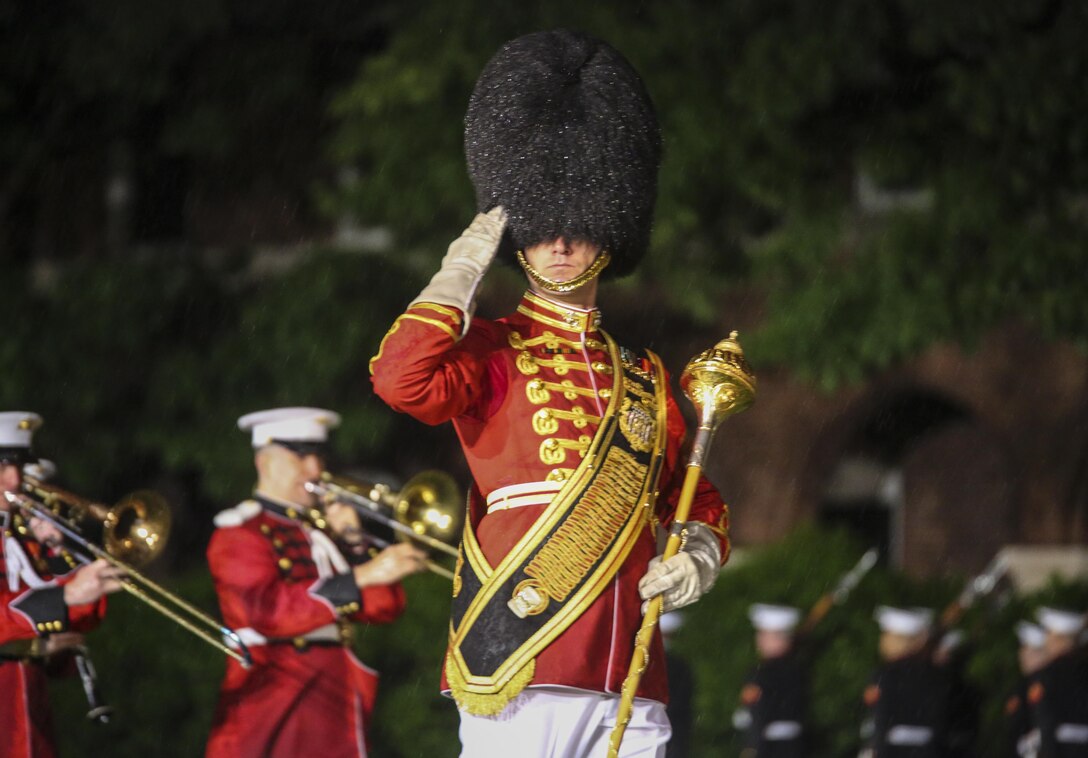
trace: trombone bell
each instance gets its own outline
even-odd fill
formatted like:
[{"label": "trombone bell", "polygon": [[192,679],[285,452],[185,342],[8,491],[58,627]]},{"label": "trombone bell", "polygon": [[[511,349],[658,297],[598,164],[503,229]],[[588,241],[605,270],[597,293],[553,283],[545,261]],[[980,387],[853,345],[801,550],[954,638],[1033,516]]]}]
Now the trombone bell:
[{"label": "trombone bell", "polygon": [[127,563],[138,566],[143,566],[155,559],[162,551],[167,543],[171,526],[171,514],[164,497],[158,493],[150,490],[141,490],[126,495],[109,511],[103,525],[105,548],[110,554]]},{"label": "trombone bell", "polygon": [[85,533],[88,526],[102,529],[101,545],[114,558],[132,566],[144,566],[156,558],[165,547],[169,536],[172,519],[168,504],[162,495],[151,490],[141,490],[128,494],[111,507],[96,503],[55,486],[28,476],[23,480],[23,490],[79,532]]},{"label": "trombone bell", "polygon": [[[409,480],[399,493],[393,510],[396,520],[406,525],[417,535],[427,535],[447,545],[456,545],[460,541],[463,525],[463,509],[460,504],[460,492],[453,478],[440,470],[423,471]],[[406,535],[402,537],[398,531],[398,539],[409,539]]]},{"label": "trombone bell", "polygon": [[[434,551],[442,552],[454,557],[459,556],[455,546],[460,542],[463,521],[463,509],[459,489],[452,477],[442,471],[432,470],[422,472],[409,480],[399,492],[394,492],[387,484],[364,482],[323,472],[319,481],[306,484],[306,489],[328,503],[338,502],[353,507],[360,516],[382,524],[393,530],[400,541],[412,540]],[[431,571],[450,577],[450,572],[430,564]]]}]

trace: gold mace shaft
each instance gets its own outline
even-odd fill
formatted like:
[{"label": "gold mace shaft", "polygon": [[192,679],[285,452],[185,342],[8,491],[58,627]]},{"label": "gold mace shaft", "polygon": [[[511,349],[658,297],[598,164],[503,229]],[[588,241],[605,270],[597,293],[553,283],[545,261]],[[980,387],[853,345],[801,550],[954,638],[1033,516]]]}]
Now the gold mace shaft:
[{"label": "gold mace shaft", "polygon": [[[752,404],[755,394],[755,378],[744,357],[737,332],[733,331],[730,336],[690,360],[680,378],[681,389],[698,411],[700,419],[695,435],[675,515],[674,523],[661,560],[665,561],[679,553],[682,541],[682,526],[687,521],[698,482],[716,427],[728,416],[745,410]],[[608,757],[618,758],[623,736],[631,717],[633,702],[642,676],[649,662],[649,647],[661,614],[663,598],[659,595],[650,600],[639,630],[636,635],[632,659],[623,685],[616,723],[610,736]]]}]

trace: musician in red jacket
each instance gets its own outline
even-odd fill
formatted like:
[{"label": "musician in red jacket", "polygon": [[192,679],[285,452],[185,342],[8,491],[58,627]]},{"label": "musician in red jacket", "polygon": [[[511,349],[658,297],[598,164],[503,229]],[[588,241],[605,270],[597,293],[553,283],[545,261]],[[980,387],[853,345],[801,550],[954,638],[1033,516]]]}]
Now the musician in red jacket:
[{"label": "musician in red jacket", "polygon": [[[371,365],[374,389],[390,406],[429,424],[454,423],[474,479],[453,592],[452,622],[443,683],[459,705],[463,756],[604,756],[645,599],[664,593],[665,611],[694,601],[711,587],[728,553],[726,508],[705,478],[699,484],[679,555],[663,563],[657,557],[656,528],[670,529],[683,471],[684,423],[658,356],[626,350],[604,329],[595,298],[601,277],[624,275],[635,267],[647,244],[655,192],[660,140],[652,105],[635,71],[613,47],[582,34],[560,31],[532,34],[510,42],[488,64],[477,83],[466,119],[466,151],[481,213],[449,248],[437,275],[392,326]],[[621,755],[663,755],[670,731],[664,708],[667,690],[660,636],[655,634],[649,668],[642,680]],[[496,255],[523,266],[530,286],[514,313],[494,321],[473,317],[475,290]]]},{"label": "musician in red jacket", "polygon": [[325,526],[309,515],[319,505],[304,486],[322,473],[327,432],[339,424],[338,414],[316,408],[280,408],[242,416],[238,427],[251,433],[258,479],[253,498],[217,515],[207,555],[225,624],[235,630],[251,652],[254,664],[248,669],[229,659],[206,753],[209,758],[294,758],[308,754],[325,758],[356,758],[366,755],[366,729],[376,690],[377,674],[352,654],[350,622],[389,623],[398,617],[406,605],[400,579],[423,569],[424,553],[407,543],[389,547],[370,557],[365,543],[349,536],[358,534],[357,516],[345,506],[329,505],[323,515]]},{"label": "musician in red jacket", "polygon": [[105,595],[119,590],[121,571],[101,559],[82,566],[64,545],[60,532],[53,525],[27,514],[8,499],[22,497],[22,466],[35,460],[30,450],[33,431],[43,423],[36,413],[18,411],[0,413],[0,498],[0,526],[3,536],[0,546],[0,693],[0,758],[51,758],[55,756],[45,663],[49,656],[81,647],[84,633],[96,627],[106,611]]}]

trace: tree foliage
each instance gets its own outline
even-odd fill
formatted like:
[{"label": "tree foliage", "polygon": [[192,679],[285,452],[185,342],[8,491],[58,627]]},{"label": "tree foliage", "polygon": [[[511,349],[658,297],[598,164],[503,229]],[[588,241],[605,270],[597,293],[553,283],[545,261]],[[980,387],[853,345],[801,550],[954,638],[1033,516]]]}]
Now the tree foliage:
[{"label": "tree foliage", "polygon": [[[69,215],[49,206],[88,204],[91,229],[102,215],[105,177],[119,167],[131,171],[135,184],[133,231],[137,239],[159,241],[183,233],[163,217],[180,218],[203,193],[229,187],[235,196],[279,181],[301,198],[323,166],[317,157],[328,122],[325,114],[330,86],[345,80],[366,52],[381,45],[385,27],[400,17],[402,5],[378,0],[362,3],[334,0],[322,4],[320,13],[292,0],[196,0],[182,4],[159,0],[84,3],[65,0],[48,5],[0,0],[0,248],[0,260],[20,261],[52,217],[65,226],[74,224]],[[95,249],[85,228],[60,237],[82,252]],[[46,253],[69,258],[75,250],[62,248]],[[268,229],[257,227],[253,237],[269,239]]]},{"label": "tree foliage", "polygon": [[752,283],[767,294],[765,329],[750,339],[754,357],[784,363],[828,386],[862,377],[944,339],[969,345],[983,333],[1014,319],[1029,321],[1047,336],[1082,342],[1088,323],[1084,294],[1088,141],[1076,117],[1087,105],[1088,56],[1081,41],[1088,24],[1084,5],[1058,0],[948,3],[847,0],[819,5],[788,0],[649,4],[556,2],[543,7],[494,7],[462,0],[422,3],[414,23],[393,30],[387,50],[369,59],[333,107],[341,125],[331,154],[362,169],[357,184],[324,198],[329,207],[354,209],[366,222],[390,224],[403,242],[436,249],[464,225],[473,208],[460,145],[464,108],[479,68],[503,41],[520,33],[560,25],[580,28],[605,38],[625,53],[644,76],[662,121],[666,144],[652,252],[633,287],[666,287],[677,306],[705,319],[722,318],[731,311],[720,295],[728,283]]},{"label": "tree foliage", "polygon": [[[40,411],[46,422],[34,440],[38,453],[59,461],[62,481],[71,488],[102,499],[159,482],[177,487],[183,499],[174,505],[208,529],[211,513],[248,495],[255,476],[247,439],[233,424],[242,413],[283,405],[313,405],[336,408],[345,418],[333,441],[344,463],[394,467],[417,455],[445,461],[435,437],[396,416],[369,391],[367,363],[395,316],[422,284],[418,276],[393,263],[344,253],[313,251],[293,265],[290,276],[254,277],[242,268],[234,273],[191,261],[152,261],[77,266],[67,270],[49,291],[39,294],[18,286],[0,304],[0,314],[11,328],[0,346],[6,367],[0,391],[0,406]],[[404,444],[408,434],[417,444]]]}]

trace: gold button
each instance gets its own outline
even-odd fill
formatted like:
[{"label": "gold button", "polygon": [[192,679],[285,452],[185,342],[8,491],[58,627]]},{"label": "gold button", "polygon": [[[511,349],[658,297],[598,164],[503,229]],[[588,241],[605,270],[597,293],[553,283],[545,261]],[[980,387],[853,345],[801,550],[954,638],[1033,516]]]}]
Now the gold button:
[{"label": "gold button", "polygon": [[293,562],[285,557],[278,560],[278,565],[281,569],[285,571],[289,570],[293,566]]},{"label": "gold button", "polygon": [[267,535],[271,533],[271,527],[267,524],[262,523],[259,528],[263,534]]},{"label": "gold button", "polygon": [[272,543],[273,547],[277,550],[281,550],[284,545],[283,540],[277,537],[272,539]]},{"label": "gold button", "polygon": [[293,508],[289,508],[285,511],[287,516],[292,519],[297,519],[298,515],[298,511]]},{"label": "gold button", "polygon": [[598,391],[598,395],[603,399],[609,399],[612,395],[612,390],[609,388],[602,388]]},{"label": "gold button", "polygon": [[594,371],[607,375],[611,375],[613,372],[613,368],[609,365],[605,363],[599,361],[595,361],[591,364]]}]

